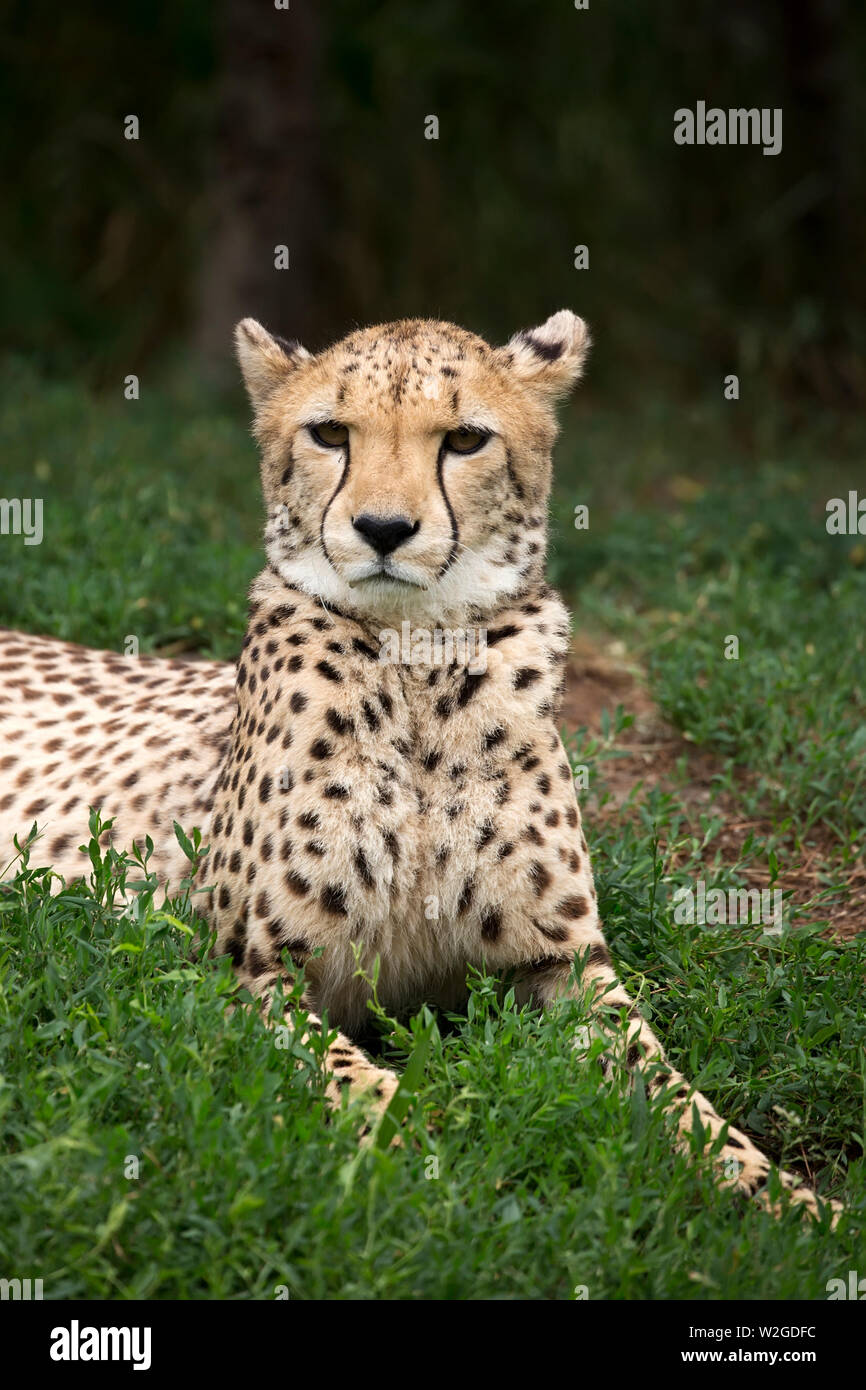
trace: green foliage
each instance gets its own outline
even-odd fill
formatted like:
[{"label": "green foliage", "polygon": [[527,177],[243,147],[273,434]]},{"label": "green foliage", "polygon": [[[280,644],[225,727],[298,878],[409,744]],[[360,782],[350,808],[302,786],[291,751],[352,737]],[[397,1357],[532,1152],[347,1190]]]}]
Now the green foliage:
[{"label": "green foliage", "polygon": [[[866,1209],[863,1149],[864,1024],[859,1004],[864,948],[839,949],[808,935],[763,952],[744,940],[684,941],[635,894],[628,899],[628,928],[614,933],[627,976],[651,971],[665,980],[660,999],[675,1058],[758,1134],[794,1133],[784,1158],[803,1150],[828,1165],[824,1178],[845,1195],[851,1213],[835,1235],[789,1214],[781,1223],[715,1187],[707,1173],[674,1154],[666,1121],[641,1089],[623,1099],[590,1061],[576,1059],[571,1039],[585,1018],[576,1002],[546,1016],[516,1008],[491,979],[472,977],[469,1014],[441,1028],[421,1014],[408,1032],[393,1025],[393,1059],[405,1065],[414,1030],[428,1060],[412,1079],[414,1099],[399,1148],[356,1148],[354,1112],[324,1123],[320,1061],[303,1049],[281,1049],[255,1010],[228,1007],[235,989],[227,960],[209,965],[189,950],[195,924],[189,894],[160,908],[146,862],[111,853],[108,863],[92,839],[93,880],[52,893],[35,844],[0,900],[0,1130],[1,1257],[4,1268],[39,1273],[48,1297],[272,1298],[285,1285],[291,1298],[568,1298],[583,1284],[592,1298],[823,1298],[825,1282],[863,1259],[857,1224]],[[622,916],[623,892],[603,852],[600,890],[605,908]]]},{"label": "green foliage", "polygon": [[[821,823],[855,847],[866,826],[866,643],[860,618],[866,603],[866,550],[863,537],[826,534],[826,499],[848,493],[844,467],[817,469],[804,460],[803,468],[729,464],[721,475],[705,465],[706,482],[693,482],[694,497],[663,510],[597,511],[588,532],[568,532],[565,506],[561,506],[554,578],[579,595],[579,620],[620,634],[649,667],[653,691],[664,713],[695,743],[709,745],[733,766],[750,769],[751,805],[766,804],[802,836]],[[738,658],[724,656],[728,637],[739,639]]]},{"label": "green foliage", "polygon": [[227,656],[237,651],[246,619],[245,590],[261,563],[258,550],[260,491],[254,450],[242,422],[199,395],[194,405],[182,396],[146,391],[139,402],[125,402],[119,388],[115,400],[96,401],[74,386],[45,384],[20,360],[7,365],[0,393],[0,451],[4,459],[5,496],[43,497],[45,538],[39,547],[6,540],[0,549],[0,622],[121,651],[126,635],[137,636],[142,652],[174,643],[208,655]]}]

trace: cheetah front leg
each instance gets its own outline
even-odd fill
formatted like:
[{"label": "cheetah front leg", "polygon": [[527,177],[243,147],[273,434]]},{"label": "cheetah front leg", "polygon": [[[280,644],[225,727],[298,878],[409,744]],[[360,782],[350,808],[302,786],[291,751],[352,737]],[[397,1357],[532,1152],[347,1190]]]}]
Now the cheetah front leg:
[{"label": "cheetah front leg", "polygon": [[[564,998],[588,995],[599,1033],[611,1039],[612,1050],[604,1059],[605,1071],[613,1069],[628,1082],[638,1067],[646,1073],[649,1092],[663,1092],[677,1124],[680,1148],[691,1155],[697,1139],[699,1151],[705,1152],[714,1146],[726,1124],[706,1097],[688,1084],[683,1076],[667,1062],[661,1044],[617,978],[598,924],[585,928],[585,940],[576,947],[577,955],[585,955],[586,961],[581,978],[576,981],[571,960],[552,956],[529,964],[520,972],[518,997],[545,1008]],[[773,1165],[743,1132],[728,1124],[725,1138],[712,1158],[721,1182],[754,1198],[778,1216],[786,1203],[772,1201],[766,1189]],[[834,1222],[842,1207],[836,1202],[821,1200],[794,1175],[776,1169],[788,1201],[805,1207],[814,1218],[822,1217],[825,1206],[832,1208]]]},{"label": "cheetah front leg", "polygon": [[[398,1086],[399,1078],[392,1070],[378,1066],[369,1059],[361,1048],[340,1032],[329,1029],[329,1040],[324,1061],[326,1077],[325,1094],[332,1109],[341,1109],[346,1091],[350,1102],[360,1100],[365,1112],[365,1120],[359,1134],[363,1143],[372,1135],[373,1126],[387,1108]],[[292,1002],[285,1005],[282,1016],[283,1026],[288,1027],[299,1045],[309,1047],[314,1034],[321,1037],[324,1023],[305,994],[301,1001],[301,1013]],[[263,1015],[269,1026],[279,1025],[272,1010],[273,994],[279,976],[271,976],[254,982],[254,991],[259,997]],[[285,982],[290,984],[290,977],[285,976]]]}]

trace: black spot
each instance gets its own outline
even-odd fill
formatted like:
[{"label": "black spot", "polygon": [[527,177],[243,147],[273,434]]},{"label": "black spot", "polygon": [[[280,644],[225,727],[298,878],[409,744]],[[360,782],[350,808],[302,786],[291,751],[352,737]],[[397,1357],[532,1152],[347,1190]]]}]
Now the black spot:
[{"label": "black spot", "polygon": [[592,947],[589,954],[587,963],[589,967],[598,967],[600,966],[611,967],[611,958],[607,947],[603,944],[597,944]]},{"label": "black spot", "polygon": [[526,688],[536,682],[541,677],[541,673],[538,669],[530,667],[523,667],[518,669],[514,676],[513,683],[515,689],[520,690]]},{"label": "black spot", "polygon": [[250,947],[247,952],[244,963],[247,970],[251,975],[256,976],[260,975],[266,971],[268,967],[268,963],[255,947]]},{"label": "black spot", "polygon": [[552,881],[552,876],[548,869],[539,861],[535,860],[529,865],[529,876],[533,884],[533,888],[536,896],[540,898],[550,885]]},{"label": "black spot", "polygon": [[502,928],[502,915],[500,910],[495,908],[485,908],[481,915],[481,935],[484,940],[494,942],[500,937]]},{"label": "black spot", "polygon": [[484,848],[493,839],[496,829],[494,822],[488,818],[479,826],[476,841],[476,848],[480,850]]},{"label": "black spot", "polygon": [[535,921],[534,924],[537,930],[548,940],[557,943],[563,943],[568,937],[569,933],[567,928],[559,925],[548,925]]},{"label": "black spot", "polygon": [[575,919],[586,915],[589,911],[589,905],[587,899],[582,895],[573,895],[561,901],[557,906],[556,911],[558,915],[571,919]]},{"label": "black spot", "polygon": [[513,636],[519,635],[521,629],[513,624],[506,624],[501,627],[488,630],[486,638],[486,642],[487,646],[493,646],[504,640]]},{"label": "black spot", "polygon": [[380,726],[380,719],[377,713],[365,698],[362,702],[362,711],[366,722],[371,731],[376,732]]},{"label": "black spot", "polygon": [[302,897],[307,895],[310,890],[310,883],[295,871],[289,871],[284,875],[284,880],[288,889],[296,895]]},{"label": "black spot", "polygon": [[481,672],[475,673],[467,672],[464,677],[463,683],[457,697],[457,703],[462,708],[466,706],[469,701],[473,697],[480,686],[487,678],[487,672]]},{"label": "black spot", "polygon": [[347,911],[344,887],[337,885],[326,885],[321,892],[320,899],[323,908],[334,915],[347,916]]},{"label": "black spot", "polygon": [[344,716],[334,709],[329,707],[325,717],[326,722],[333,732],[343,735],[348,734],[353,734],[355,731],[355,726],[352,719]]},{"label": "black spot", "polygon": [[374,883],[373,876],[371,872],[365,855],[363,849],[359,846],[356,850],[354,860],[359,876],[366,887],[372,887]]}]

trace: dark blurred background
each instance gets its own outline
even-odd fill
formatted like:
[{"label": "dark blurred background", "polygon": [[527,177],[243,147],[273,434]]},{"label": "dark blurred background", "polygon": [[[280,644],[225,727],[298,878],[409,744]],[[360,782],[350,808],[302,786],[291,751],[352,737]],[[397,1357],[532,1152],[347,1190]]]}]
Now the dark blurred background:
[{"label": "dark blurred background", "polygon": [[[815,403],[848,411],[866,398],[864,262],[866,207],[862,134],[866,125],[866,6],[843,0],[786,0],[782,2],[596,0],[583,12],[567,0],[501,0],[496,6],[445,0],[293,0],[286,12],[267,0],[17,3],[3,4],[0,130],[6,172],[0,220],[3,345],[52,375],[73,373],[99,388],[130,372],[157,372],[182,363],[220,383],[233,377],[229,328],[244,313],[315,348],[359,323],[417,314],[451,317],[497,340],[567,304],[591,321],[597,342],[589,390],[626,395],[644,387],[681,400],[718,392],[725,372],[749,374],[795,410]],[[775,158],[754,147],[678,147],[673,140],[674,110],[707,105],[784,108],[783,149]],[[289,246],[290,270],[275,270],[273,247]],[[124,139],[124,117],[140,119],[139,140]],[[589,270],[573,268],[578,243],[589,248]],[[428,115],[439,117],[439,140],[424,138]]]}]

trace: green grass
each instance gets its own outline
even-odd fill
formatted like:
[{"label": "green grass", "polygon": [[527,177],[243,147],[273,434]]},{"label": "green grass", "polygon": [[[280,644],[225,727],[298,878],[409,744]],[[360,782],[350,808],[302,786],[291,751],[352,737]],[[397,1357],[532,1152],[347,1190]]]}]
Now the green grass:
[{"label": "green grass", "polygon": [[[468,1016],[379,1023],[381,1054],[398,1066],[427,1057],[413,1086],[402,1148],[357,1150],[353,1114],[326,1119],[317,1051],[285,1050],[252,1010],[227,1010],[234,986],[226,965],[204,964],[191,948],[195,895],[186,889],[165,909],[142,867],[91,852],[81,868],[93,881],[51,893],[39,843],[0,900],[0,1271],[44,1279],[46,1297],[271,1297],[284,1285],[292,1298],[571,1298],[580,1285],[594,1298],[825,1298],[826,1280],[866,1266],[866,1022],[862,1005],[866,938],[839,945],[822,936],[822,897],[793,909],[779,938],[746,926],[686,927],[672,920],[671,891],[696,877],[737,886],[755,861],[772,866],[784,891],[786,858],[820,829],[834,840],[822,887],[838,887],[860,854],[863,834],[864,571],[856,539],[825,536],[823,502],[849,486],[819,440],[765,441],[750,472],[718,442],[718,461],[707,452],[689,501],[670,501],[662,480],[696,472],[670,453],[671,421],[662,420],[641,445],[613,411],[563,441],[552,576],[573,597],[578,622],[616,635],[648,663],[654,695],[690,740],[716,751],[719,786],[772,827],[732,865],[718,855],[720,820],[711,804],[695,826],[676,790],[635,793],[630,813],[589,825],[603,918],[620,971],[679,1066],[777,1158],[843,1199],[849,1213],[834,1233],[789,1214],[782,1222],[716,1188],[706,1170],[673,1153],[667,1121],[639,1090],[623,1098],[571,1050],[583,1014],[575,1002],[548,1016],[521,1010],[489,980],[474,977]],[[73,387],[42,382],[19,363],[5,370],[0,408],[4,494],[45,498],[43,546],[0,545],[0,622],[119,649],[129,633],[148,651],[189,643],[206,655],[233,655],[244,625],[244,588],[259,566],[257,463],[242,417],[214,400],[154,390],[137,404],[94,402]],[[580,733],[571,748],[601,802],[617,726],[603,739]],[[593,502],[590,532],[569,527],[574,502]],[[739,634],[740,661],[724,661],[722,639]],[[608,464],[623,457],[616,492]]]},{"label": "green grass", "polygon": [[[690,505],[669,513],[624,514],[572,541],[568,556],[558,555],[565,583],[580,583],[580,616],[625,636],[633,652],[645,660],[660,708],[695,742],[710,745],[731,762],[754,770],[758,795],[792,818],[802,830],[820,822],[854,845],[866,828],[866,639],[861,616],[866,608],[866,549],[863,538],[828,536],[824,527],[827,486],[768,467],[748,481],[740,471],[709,487]],[[725,657],[726,638],[738,638],[739,657]]]},{"label": "green grass", "polygon": [[238,652],[246,621],[246,587],[262,564],[258,546],[260,495],[255,451],[242,417],[221,412],[207,399],[145,395],[141,402],[94,402],[76,387],[42,382],[20,361],[6,366],[0,390],[0,456],[4,459],[3,495],[44,499],[44,541],[35,547],[5,538],[0,546],[0,622],[32,631],[49,632],[70,640],[121,650],[126,635],[138,636],[142,652],[179,642],[199,649],[202,655],[228,657]]},{"label": "green grass", "polygon": [[[51,894],[37,854],[3,901],[1,1111],[5,1143],[0,1172],[2,1266],[44,1278],[47,1297],[272,1297],[282,1284],[293,1298],[568,1298],[583,1284],[592,1298],[821,1298],[826,1280],[862,1261],[863,1246],[853,1227],[866,1206],[862,1153],[864,1024],[858,1008],[866,950],[833,947],[809,933],[757,950],[734,931],[686,943],[632,894],[625,879],[601,873],[602,902],[609,916],[621,918],[613,939],[631,984],[662,971],[670,984],[657,1008],[674,1050],[706,1086],[769,1138],[791,1134],[782,1156],[796,1161],[802,1144],[852,1203],[848,1226],[832,1236],[791,1214],[780,1222],[724,1193],[673,1151],[664,1119],[639,1091],[625,1100],[572,1052],[571,1037],[584,1016],[574,1003],[545,1018],[498,996],[493,980],[473,979],[469,1017],[434,1024],[431,1050],[398,1151],[357,1150],[351,1112],[324,1124],[319,1056],[300,1047],[289,1052],[250,1010],[225,1011],[233,990],[229,969],[198,964],[189,949],[189,900],[157,907],[140,867],[127,871],[139,888],[125,917],[115,911],[127,869],[101,862],[94,842],[94,887]],[[402,1065],[416,1043],[411,1029],[395,1025],[382,1041],[386,1054]],[[779,1131],[775,1106],[790,1112]]]}]

